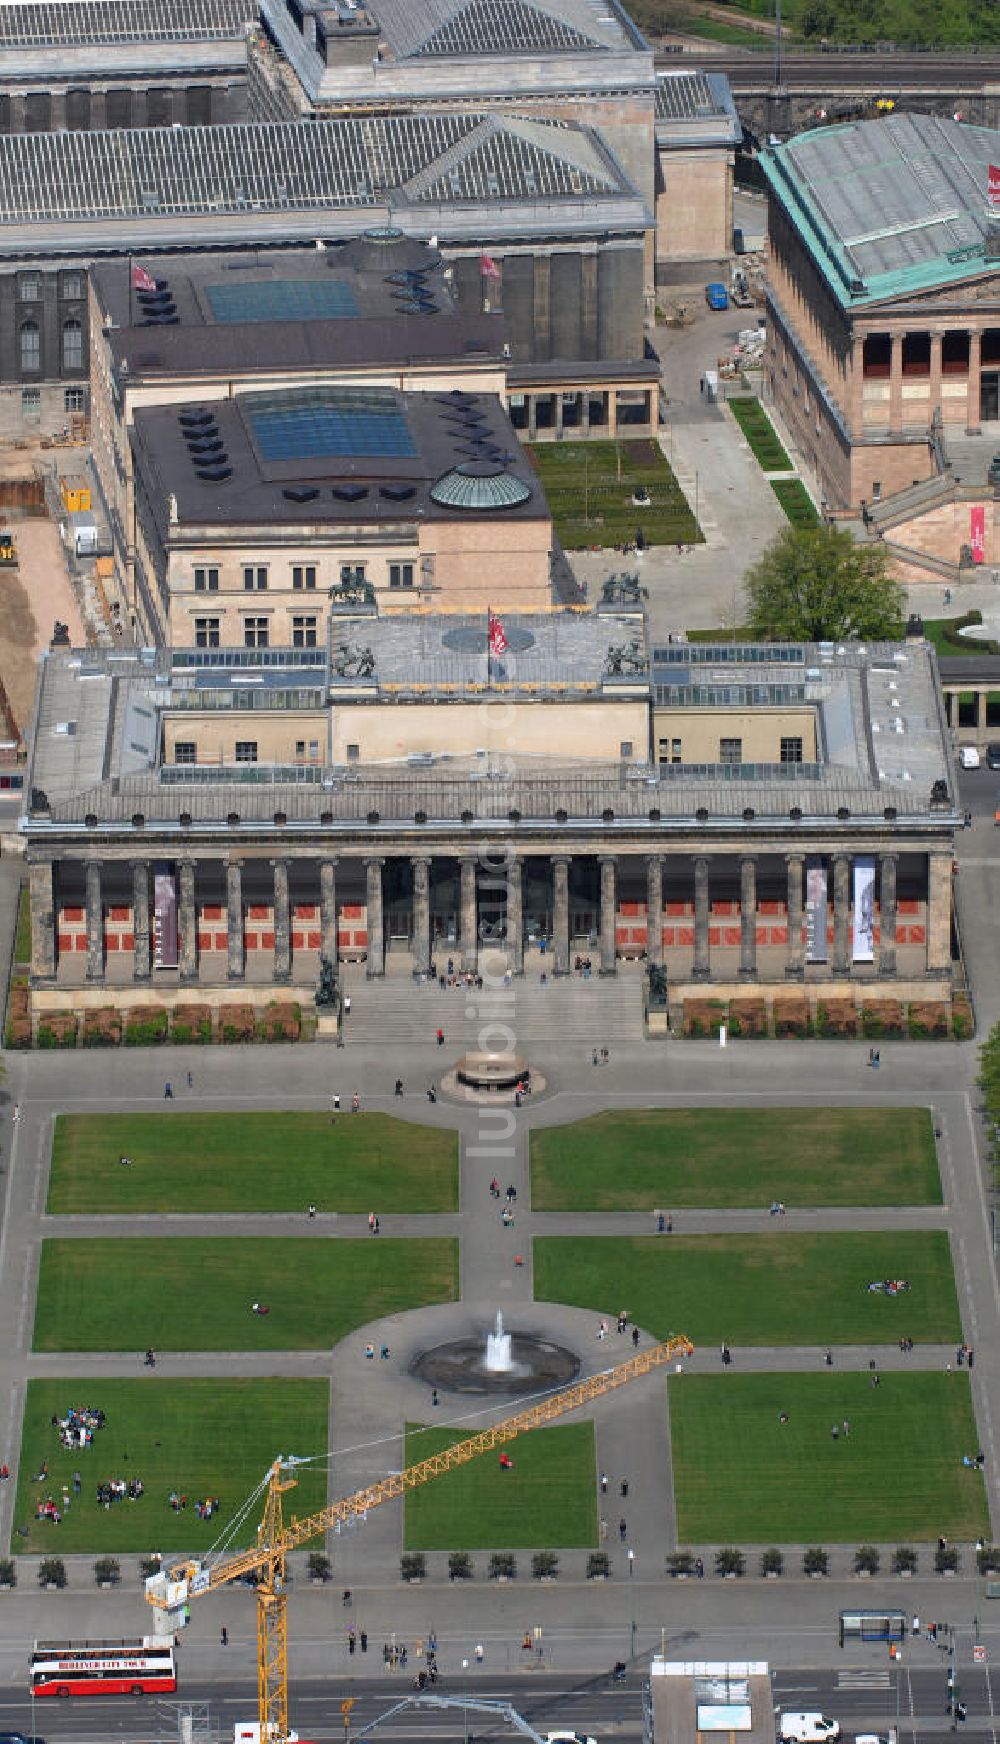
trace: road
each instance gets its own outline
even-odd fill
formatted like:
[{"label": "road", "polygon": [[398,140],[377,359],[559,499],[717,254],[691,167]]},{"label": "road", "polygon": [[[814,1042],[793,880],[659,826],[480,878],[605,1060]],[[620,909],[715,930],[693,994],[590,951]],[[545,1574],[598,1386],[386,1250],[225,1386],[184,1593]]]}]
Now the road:
[{"label": "road", "polygon": [[[775,1708],[819,1710],[839,1720],[846,1736],[898,1729],[904,1744],[949,1733],[953,1727],[947,1711],[946,1654],[937,1666],[911,1670],[904,1657],[898,1668],[885,1662],[834,1667],[819,1672],[788,1668],[771,1672]],[[537,1731],[570,1730],[602,1740],[643,1737],[643,1674],[637,1666],[622,1686],[612,1686],[607,1673],[571,1680],[539,1670],[504,1679],[449,1680],[448,1696],[509,1703]],[[99,1740],[144,1744],[176,1731],[176,1706],[171,1700],[99,1699],[35,1705],[38,1733],[53,1744],[95,1744]],[[340,1702],[352,1698],[349,1739],[354,1740],[410,1692],[409,1673],[390,1678],[351,1678],[303,1681],[293,1692],[291,1719],[302,1738],[325,1740],[346,1737]],[[386,1740],[414,1740],[416,1744],[436,1744],[437,1740],[487,1741],[518,1738],[503,1720],[462,1708],[442,1710],[412,1706],[386,1719],[374,1736]],[[969,1714],[962,1730],[963,1744],[997,1744],[996,1704],[1000,1698],[1000,1674],[990,1668],[959,1664],[958,1688]],[[183,1685],[175,1701],[187,1705],[207,1705],[213,1728],[225,1738],[231,1725],[253,1716],[255,1691],[252,1678]],[[31,1704],[25,1693],[0,1690],[0,1724],[31,1734]]]}]

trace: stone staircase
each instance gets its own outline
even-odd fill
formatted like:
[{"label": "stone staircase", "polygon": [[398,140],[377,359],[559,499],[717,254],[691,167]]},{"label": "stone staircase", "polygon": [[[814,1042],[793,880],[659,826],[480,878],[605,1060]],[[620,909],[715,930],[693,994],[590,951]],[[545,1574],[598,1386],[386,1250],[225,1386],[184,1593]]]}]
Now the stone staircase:
[{"label": "stone staircase", "polygon": [[440,1052],[450,1066],[457,1052],[482,1046],[504,1047],[503,1037],[481,1033],[496,1025],[510,1025],[517,1049],[552,1042],[614,1048],[642,1038],[642,978],[637,966],[624,966],[616,977],[605,979],[574,976],[543,982],[533,969],[492,1000],[488,993],[462,987],[440,989],[439,985],[419,984],[390,968],[384,980],[366,981],[363,969],[343,975],[343,989],[352,1002],[344,1024],[344,1045],[432,1045],[438,1027],[445,1033],[446,1045]]}]

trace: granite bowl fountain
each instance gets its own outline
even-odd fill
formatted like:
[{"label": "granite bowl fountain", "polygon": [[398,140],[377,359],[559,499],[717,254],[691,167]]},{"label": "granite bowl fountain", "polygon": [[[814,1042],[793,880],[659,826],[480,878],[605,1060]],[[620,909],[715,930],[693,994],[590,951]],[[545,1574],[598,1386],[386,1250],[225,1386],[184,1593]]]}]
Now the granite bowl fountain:
[{"label": "granite bowl fountain", "polygon": [[565,1347],[531,1333],[509,1332],[504,1329],[502,1312],[498,1311],[493,1331],[436,1346],[420,1354],[409,1367],[412,1375],[446,1392],[514,1396],[556,1389],[574,1379],[580,1368],[579,1358]]}]

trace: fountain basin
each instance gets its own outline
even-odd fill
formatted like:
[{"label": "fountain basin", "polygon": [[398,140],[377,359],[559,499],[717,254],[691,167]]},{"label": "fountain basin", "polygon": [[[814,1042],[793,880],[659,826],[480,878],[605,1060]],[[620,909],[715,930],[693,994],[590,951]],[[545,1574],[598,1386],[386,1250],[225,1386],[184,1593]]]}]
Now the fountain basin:
[{"label": "fountain basin", "polygon": [[455,1075],[458,1083],[480,1090],[491,1091],[512,1090],[521,1082],[527,1082],[530,1078],[530,1068],[527,1061],[521,1056],[513,1053],[491,1052],[468,1052],[456,1062]]},{"label": "fountain basin", "polygon": [[580,1359],[567,1348],[530,1333],[512,1332],[503,1336],[510,1338],[509,1366],[501,1369],[488,1367],[485,1337],[480,1333],[434,1347],[418,1355],[410,1365],[410,1374],[446,1392],[514,1396],[543,1391],[565,1385],[576,1377],[580,1368]]}]

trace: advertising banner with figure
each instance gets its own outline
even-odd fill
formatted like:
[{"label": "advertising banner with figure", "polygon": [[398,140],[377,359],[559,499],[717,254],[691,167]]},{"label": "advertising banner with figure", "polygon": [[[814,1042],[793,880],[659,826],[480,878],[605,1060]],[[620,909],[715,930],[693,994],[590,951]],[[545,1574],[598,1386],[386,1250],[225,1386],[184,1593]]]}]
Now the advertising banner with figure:
[{"label": "advertising banner with figure", "polygon": [[971,505],[970,512],[970,543],[974,564],[982,564],[985,560],[985,505]]},{"label": "advertising banner with figure", "polygon": [[828,887],[827,869],[822,859],[809,859],[806,868],[806,961],[812,963],[827,962],[827,921]]},{"label": "advertising banner with figure", "polygon": [[853,961],[858,962],[872,962],[874,957],[875,893],[875,862],[872,856],[855,857],[853,864]]},{"label": "advertising banner with figure", "polygon": [[154,867],[154,906],[153,961],[156,969],[176,969],[178,965],[178,938],[176,877],[169,863],[157,862]]}]

